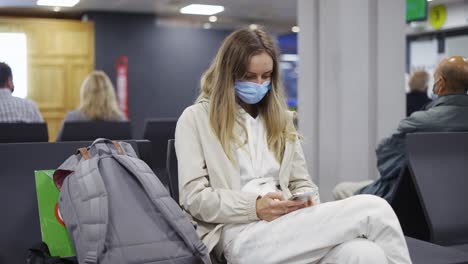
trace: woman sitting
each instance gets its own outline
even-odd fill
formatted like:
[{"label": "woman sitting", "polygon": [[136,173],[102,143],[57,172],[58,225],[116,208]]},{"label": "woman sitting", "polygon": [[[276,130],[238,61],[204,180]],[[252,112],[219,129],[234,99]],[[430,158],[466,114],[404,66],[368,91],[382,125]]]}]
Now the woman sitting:
[{"label": "woman sitting", "polygon": [[[201,93],[196,103],[185,110],[178,121],[175,139],[176,150],[179,164],[180,205],[196,220],[198,234],[218,259],[223,255],[229,263],[379,263],[405,264],[411,262],[405,240],[396,215],[386,201],[375,196],[360,195],[340,201],[320,204],[317,186],[312,182],[307,170],[298,134],[293,124],[293,114],[287,111],[279,74],[278,52],[271,37],[261,30],[242,29],[228,35],[208,70],[204,74],[201,81]],[[305,193],[307,199],[291,200],[292,194]]]},{"label": "woman sitting", "polygon": [[67,122],[90,121],[126,121],[125,117],[118,107],[115,94],[114,88],[108,76],[102,71],[94,71],[86,77],[81,86],[80,97],[80,105],[78,109],[67,113],[63,122],[62,127],[58,135],[57,140],[62,139],[63,124]]}]

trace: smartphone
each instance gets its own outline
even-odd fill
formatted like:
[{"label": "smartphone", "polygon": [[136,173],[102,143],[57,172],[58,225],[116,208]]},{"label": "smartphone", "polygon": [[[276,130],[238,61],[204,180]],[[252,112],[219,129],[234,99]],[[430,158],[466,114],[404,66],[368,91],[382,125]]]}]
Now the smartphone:
[{"label": "smartphone", "polygon": [[289,199],[290,200],[301,200],[305,202],[306,202],[310,199],[312,199],[312,197],[316,194],[313,192],[304,192],[302,193],[297,193],[292,195]]}]

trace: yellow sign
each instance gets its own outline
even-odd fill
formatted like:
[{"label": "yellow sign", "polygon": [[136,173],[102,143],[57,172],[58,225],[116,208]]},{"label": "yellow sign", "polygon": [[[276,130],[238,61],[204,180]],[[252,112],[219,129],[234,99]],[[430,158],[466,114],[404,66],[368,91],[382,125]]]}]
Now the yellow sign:
[{"label": "yellow sign", "polygon": [[433,6],[430,10],[429,17],[429,21],[431,25],[434,29],[439,29],[445,24],[447,16],[447,10],[445,5],[440,4]]}]

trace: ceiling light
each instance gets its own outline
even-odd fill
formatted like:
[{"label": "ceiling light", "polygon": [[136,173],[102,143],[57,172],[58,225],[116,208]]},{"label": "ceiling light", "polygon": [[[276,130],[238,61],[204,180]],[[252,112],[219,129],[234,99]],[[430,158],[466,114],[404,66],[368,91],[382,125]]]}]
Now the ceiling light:
[{"label": "ceiling light", "polygon": [[205,15],[213,15],[221,12],[224,11],[224,6],[214,5],[191,4],[180,9],[180,13],[185,14]]},{"label": "ceiling light", "polygon": [[54,13],[55,12],[59,12],[61,10],[60,7],[57,6],[53,8]]},{"label": "ceiling light", "polygon": [[203,26],[204,29],[210,29],[212,27],[210,23],[204,23]]},{"label": "ceiling light", "polygon": [[215,16],[210,16],[209,19],[209,21],[214,23],[215,22],[217,21],[217,17]]},{"label": "ceiling light", "polygon": [[249,26],[250,30],[254,30],[258,29],[258,25],[256,24],[250,24]]},{"label": "ceiling light", "polygon": [[293,26],[291,29],[292,32],[296,33],[300,32],[300,28],[297,26]]},{"label": "ceiling light", "polygon": [[72,7],[76,5],[79,1],[80,0],[37,0],[37,3],[35,4],[42,6],[47,6],[64,7]]}]

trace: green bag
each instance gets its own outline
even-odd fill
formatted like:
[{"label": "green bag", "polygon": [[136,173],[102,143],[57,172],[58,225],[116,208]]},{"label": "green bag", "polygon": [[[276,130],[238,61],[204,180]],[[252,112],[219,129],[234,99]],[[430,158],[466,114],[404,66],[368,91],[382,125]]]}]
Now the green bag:
[{"label": "green bag", "polygon": [[51,256],[66,257],[75,256],[74,248],[60,214],[58,205],[59,191],[55,185],[53,179],[54,170],[41,170],[35,171],[36,189],[38,202],[42,239],[48,246]]}]

